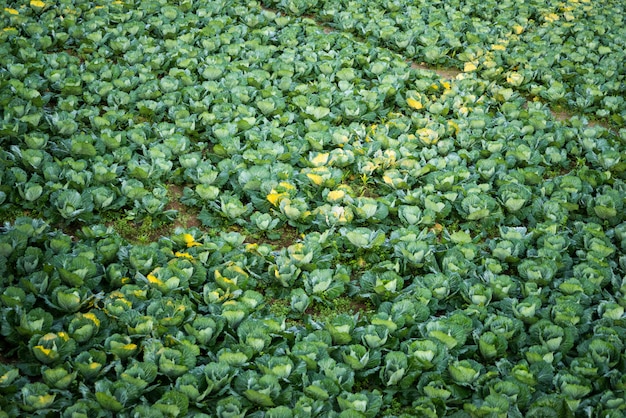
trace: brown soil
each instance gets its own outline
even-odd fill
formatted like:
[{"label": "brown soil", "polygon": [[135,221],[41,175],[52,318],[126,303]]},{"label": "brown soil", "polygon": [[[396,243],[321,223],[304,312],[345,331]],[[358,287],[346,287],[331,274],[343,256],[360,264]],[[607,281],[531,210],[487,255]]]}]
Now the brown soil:
[{"label": "brown soil", "polygon": [[419,63],[411,62],[411,68],[432,71],[439,75],[441,77],[445,79],[455,79],[457,75],[463,72],[459,69],[453,68],[438,68],[430,66],[425,63]]},{"label": "brown soil", "polygon": [[194,228],[192,227],[201,228],[201,223],[197,218],[197,210],[181,204],[179,200],[183,193],[183,186],[173,184],[169,184],[167,187],[171,196],[171,200],[166,207],[166,210],[177,210],[179,214],[178,215],[172,226],[173,229],[178,227],[189,228]]},{"label": "brown soil", "polygon": [[253,237],[248,235],[246,238],[246,243],[267,244],[281,248],[286,248],[294,244],[300,237],[297,229],[289,225],[286,224],[276,230],[276,233],[280,234],[280,239],[272,240],[266,237]]}]

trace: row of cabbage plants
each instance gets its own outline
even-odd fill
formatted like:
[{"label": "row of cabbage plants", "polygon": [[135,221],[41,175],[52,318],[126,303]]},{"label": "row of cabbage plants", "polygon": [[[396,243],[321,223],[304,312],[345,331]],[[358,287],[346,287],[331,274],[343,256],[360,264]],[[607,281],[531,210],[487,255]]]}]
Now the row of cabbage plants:
[{"label": "row of cabbage plants", "polygon": [[266,0],[264,4],[295,15],[312,14],[321,22],[342,31],[348,31],[374,44],[388,47],[415,61],[437,66],[454,67],[468,71],[478,71],[483,78],[511,86],[530,96],[538,97],[554,106],[564,106],[623,127],[626,119],[625,82],[626,73],[624,68],[626,33],[624,22],[625,11],[623,2],[617,0],[604,2],[600,5],[590,0],[544,1],[498,1],[494,0],[416,1],[401,0],[391,1],[289,0]]}]

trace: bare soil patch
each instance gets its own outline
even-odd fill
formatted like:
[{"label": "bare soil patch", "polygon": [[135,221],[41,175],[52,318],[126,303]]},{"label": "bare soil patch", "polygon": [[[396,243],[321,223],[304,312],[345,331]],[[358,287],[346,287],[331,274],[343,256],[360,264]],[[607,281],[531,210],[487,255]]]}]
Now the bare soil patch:
[{"label": "bare soil patch", "polygon": [[419,63],[411,62],[411,68],[416,69],[432,71],[439,75],[441,77],[445,79],[455,79],[458,75],[462,73],[462,71],[458,69],[454,68],[439,68],[430,66],[425,63]]}]

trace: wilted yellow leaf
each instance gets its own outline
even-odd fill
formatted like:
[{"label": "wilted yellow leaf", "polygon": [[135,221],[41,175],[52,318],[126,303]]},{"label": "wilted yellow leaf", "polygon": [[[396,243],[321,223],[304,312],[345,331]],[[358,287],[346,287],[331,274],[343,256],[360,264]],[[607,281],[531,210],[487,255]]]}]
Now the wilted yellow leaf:
[{"label": "wilted yellow leaf", "polygon": [[307,173],[307,176],[315,185],[320,186],[323,182],[324,180],[322,176],[317,174],[309,173]]},{"label": "wilted yellow leaf", "polygon": [[156,277],[156,276],[152,274],[149,274],[146,276],[149,282],[149,283],[154,284],[163,284],[163,282]]},{"label": "wilted yellow leaf", "polygon": [[176,257],[189,259],[190,260],[194,260],[194,257],[189,254],[185,252],[178,252],[178,250],[175,254]]},{"label": "wilted yellow leaf", "polygon": [[184,233],[183,238],[188,248],[202,245],[202,244],[195,241],[194,237],[190,234],[185,234]]},{"label": "wilted yellow leaf", "polygon": [[215,270],[214,275],[215,279],[218,283],[221,282],[224,284],[228,285],[232,285],[236,286],[237,285],[236,281],[223,276],[218,270]]},{"label": "wilted yellow leaf", "polygon": [[464,72],[472,72],[476,70],[477,68],[477,67],[474,63],[470,62],[466,62],[464,65]]},{"label": "wilted yellow leaf", "polygon": [[52,350],[52,349],[45,348],[45,347],[41,345],[36,345],[38,346],[33,347],[37,349],[46,356],[48,356],[51,354]]},{"label": "wilted yellow leaf", "polygon": [[42,1],[38,0],[31,0],[30,3],[30,5],[37,8],[41,8],[45,7],[46,4]]},{"label": "wilted yellow leaf", "polygon": [[546,21],[551,23],[555,21],[559,20],[559,16],[557,14],[553,13],[550,13],[546,15],[545,14],[544,18]]},{"label": "wilted yellow leaf", "polygon": [[9,14],[14,15],[19,15],[19,11],[15,9],[11,8],[4,8],[4,11]]},{"label": "wilted yellow leaf", "polygon": [[279,193],[272,189],[272,190],[266,197],[266,198],[272,205],[277,206],[282,198],[286,196],[286,194],[284,193]]},{"label": "wilted yellow leaf", "polygon": [[94,313],[90,312],[83,314],[83,318],[84,317],[90,320],[97,326],[101,325],[100,324],[100,321],[96,316]]},{"label": "wilted yellow leaf", "polygon": [[329,153],[319,153],[309,161],[315,167],[320,167],[325,165],[328,161],[329,157]]},{"label": "wilted yellow leaf", "polygon": [[412,108],[418,110],[423,108],[423,106],[421,102],[413,98],[407,98],[407,104]]},{"label": "wilted yellow leaf", "polygon": [[257,251],[259,247],[258,243],[248,243],[247,245],[246,243],[245,250],[247,252],[252,252]]},{"label": "wilted yellow leaf", "polygon": [[494,44],[493,46],[492,44],[492,49],[498,51],[502,51],[506,50],[506,47],[504,45],[498,44]]},{"label": "wilted yellow leaf", "polygon": [[524,30],[524,29],[521,25],[517,24],[512,27],[513,31],[516,35],[520,35]]},{"label": "wilted yellow leaf", "polygon": [[327,199],[332,202],[340,200],[344,198],[345,196],[345,192],[342,190],[332,190],[334,191],[330,191],[327,196]]},{"label": "wilted yellow leaf", "polygon": [[248,275],[240,266],[234,264],[232,265],[231,265],[227,268],[231,271],[233,271],[247,277]]}]

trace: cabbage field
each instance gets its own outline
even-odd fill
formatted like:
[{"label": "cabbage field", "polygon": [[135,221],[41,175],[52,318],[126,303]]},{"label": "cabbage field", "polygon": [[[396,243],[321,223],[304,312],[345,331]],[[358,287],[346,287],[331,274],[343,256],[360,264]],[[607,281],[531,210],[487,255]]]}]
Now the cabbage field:
[{"label": "cabbage field", "polygon": [[2,0],[0,31],[0,417],[205,417],[234,418],[583,417],[622,418],[626,413],[626,4],[621,0],[114,0]]}]

